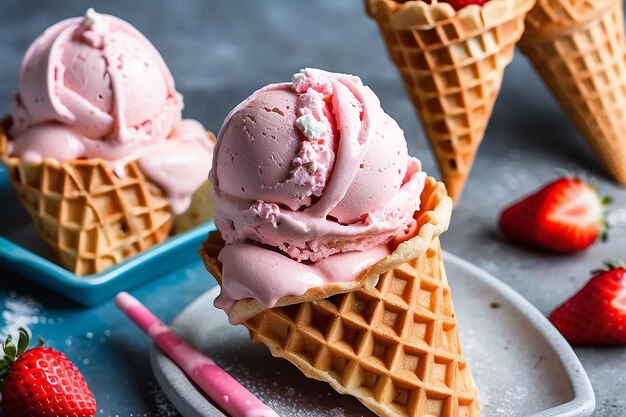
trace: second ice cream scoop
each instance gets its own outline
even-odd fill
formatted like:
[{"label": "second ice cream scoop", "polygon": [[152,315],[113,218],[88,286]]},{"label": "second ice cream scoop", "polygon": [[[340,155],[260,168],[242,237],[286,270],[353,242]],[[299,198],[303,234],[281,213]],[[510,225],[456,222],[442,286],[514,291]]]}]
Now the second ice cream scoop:
[{"label": "second ice cream scoop", "polygon": [[164,139],[181,118],[182,96],[174,89],[174,82],[170,72],[157,50],[143,35],[128,23],[113,16],[99,14],[90,9],[84,17],[67,19],[54,25],[41,34],[26,52],[20,71],[19,90],[12,113],[14,122],[11,132],[12,137],[18,137],[31,127],[45,123],[60,123],[74,134],[92,139],[110,139],[123,144],[134,141],[141,142]]}]

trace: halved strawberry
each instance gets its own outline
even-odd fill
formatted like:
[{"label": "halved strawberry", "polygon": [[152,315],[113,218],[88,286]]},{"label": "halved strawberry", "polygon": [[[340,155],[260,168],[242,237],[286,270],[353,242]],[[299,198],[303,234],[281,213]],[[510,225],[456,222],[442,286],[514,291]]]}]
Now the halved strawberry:
[{"label": "halved strawberry", "polygon": [[607,224],[603,207],[611,202],[610,197],[601,198],[594,186],[579,178],[561,178],[549,183],[539,190],[512,205],[503,211],[500,217],[499,226],[504,235],[511,239],[556,253],[569,253],[582,250],[592,245],[599,237],[606,240]]},{"label": "halved strawberry", "polygon": [[607,269],[593,272],[590,281],[579,291],[550,314],[549,319],[570,343],[576,345],[626,345],[626,266],[621,262],[605,262]]}]

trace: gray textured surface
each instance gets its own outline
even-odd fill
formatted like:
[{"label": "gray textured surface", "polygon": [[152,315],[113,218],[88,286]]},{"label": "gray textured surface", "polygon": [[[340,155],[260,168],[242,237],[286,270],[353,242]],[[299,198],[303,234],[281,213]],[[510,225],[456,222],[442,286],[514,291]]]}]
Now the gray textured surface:
[{"label": "gray textured surface", "polygon": [[[63,18],[82,14],[89,5],[100,11],[115,14],[129,21],[150,38],[168,63],[186,102],[185,116],[199,119],[212,130],[218,130],[222,119],[230,109],[254,89],[270,82],[286,80],[302,66],[316,66],[330,70],[358,74],[378,94],[386,111],[395,118],[405,131],[412,154],[421,158],[428,173],[436,172],[419,126],[394,69],[388,60],[374,23],[367,19],[359,1],[318,0],[314,2],[248,1],[93,1],[1,1],[0,7],[0,114],[10,109],[11,92],[15,89],[20,59],[29,43],[47,26]],[[523,58],[519,54],[508,70],[494,114],[463,199],[455,211],[451,227],[444,239],[445,248],[484,268],[515,288],[546,314],[586,281],[588,273],[605,259],[623,256],[626,243],[623,226],[614,228],[610,241],[575,256],[549,256],[510,245],[499,238],[495,226],[498,212],[509,202],[551,178],[556,167],[574,167],[597,177],[601,191],[615,195],[614,212],[626,207],[626,190],[617,187],[606,178],[581,136],[571,125]],[[618,416],[626,413],[626,348],[610,349],[576,349],[597,391],[597,416]],[[102,402],[130,404],[133,398],[106,398],[103,394]],[[116,395],[125,395],[125,390],[115,389]]]}]

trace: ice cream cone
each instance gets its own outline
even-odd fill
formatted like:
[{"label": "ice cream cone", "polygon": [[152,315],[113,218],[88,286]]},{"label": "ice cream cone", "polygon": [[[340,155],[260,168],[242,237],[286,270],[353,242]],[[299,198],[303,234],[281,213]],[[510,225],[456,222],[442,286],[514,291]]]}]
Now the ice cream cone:
[{"label": "ice cream cone", "polygon": [[[399,244],[397,248],[388,256],[375,263],[362,272],[355,280],[347,282],[334,282],[322,287],[313,287],[300,296],[286,296],[279,299],[274,307],[296,304],[330,297],[337,294],[364,289],[374,288],[379,279],[380,275],[418,257],[427,251],[433,239],[437,237],[448,228],[451,215],[452,203],[446,192],[445,186],[431,177],[427,177],[421,196],[421,202],[420,209],[414,215],[417,230],[415,236]],[[222,265],[218,258],[219,252],[226,245],[219,232],[212,232],[201,248],[200,253],[206,268],[218,281],[222,285]],[[256,300],[251,298],[237,301],[229,312],[231,322],[240,323],[267,309]]]},{"label": "ice cream cone", "polygon": [[626,45],[622,0],[539,0],[526,19],[527,30],[520,44],[521,51],[529,57],[535,68],[577,127],[581,130],[607,170],[619,182],[626,185],[626,70]]},{"label": "ice cream cone", "polygon": [[149,182],[142,173],[136,161],[127,163],[124,177],[118,177],[102,159],[81,159],[68,162],[60,162],[50,159],[37,163],[24,162],[19,158],[7,156],[8,139],[6,133],[9,121],[5,121],[0,127],[0,154],[7,169],[10,180],[22,204],[31,216],[36,226],[47,244],[57,256],[62,266],[80,276],[97,273],[161,242],[167,238],[172,222],[172,212],[166,196],[157,186]]},{"label": "ice cream cone", "polygon": [[377,21],[391,58],[401,74],[406,89],[421,120],[427,137],[450,195],[455,201],[459,199],[488,124],[494,104],[499,93],[505,67],[512,61],[516,44],[524,32],[524,18],[537,0],[492,0],[481,6],[471,6],[455,11],[449,4],[435,1],[430,4],[420,1],[399,2],[392,0],[366,0],[368,14]]},{"label": "ice cream cone", "polygon": [[[265,310],[244,323],[255,342],[265,344],[274,356],[285,358],[294,364],[308,377],[327,382],[340,393],[353,395],[379,416],[479,416],[477,389],[462,351],[448,283],[442,261],[439,236],[447,227],[450,216],[450,201],[442,184],[429,177],[421,197],[422,206],[417,214],[420,231],[431,229],[425,246],[413,244],[413,240],[424,240],[419,235],[401,244],[402,262],[394,262],[377,275],[372,287],[365,286],[325,298]],[[220,249],[220,242],[215,239],[207,241],[203,250],[206,264],[206,253]],[[219,264],[212,263],[210,270],[220,282]]]}]

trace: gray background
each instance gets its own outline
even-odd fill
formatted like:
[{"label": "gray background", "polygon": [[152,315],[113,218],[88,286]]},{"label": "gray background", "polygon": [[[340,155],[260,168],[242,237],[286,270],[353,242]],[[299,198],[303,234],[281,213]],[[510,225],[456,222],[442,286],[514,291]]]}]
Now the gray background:
[{"label": "gray background", "polygon": [[[546,314],[587,281],[589,271],[599,266],[604,259],[623,257],[625,244],[626,190],[615,185],[606,177],[581,135],[576,131],[536,76],[524,57],[518,53],[508,71],[488,130],[461,202],[455,210],[451,227],[444,237],[444,248],[489,271],[517,290]],[[375,24],[366,17],[361,2],[328,0],[304,1],[114,1],[2,1],[0,7],[0,114],[8,113],[21,58],[30,43],[47,26],[66,17],[82,15],[87,7],[93,6],[99,11],[117,15],[133,24],[151,40],[164,57],[176,80],[177,89],[185,96],[185,116],[197,119],[216,132],[229,110],[255,89],[267,83],[287,80],[300,68],[310,66],[359,75],[378,95],[384,108],[404,129],[411,153],[421,159],[427,172],[437,174],[420,127],[394,68],[388,59]],[[500,238],[495,227],[499,211],[513,200],[553,177],[557,167],[572,167],[597,178],[600,190],[615,197],[611,217],[616,224],[608,243],[600,244],[581,254],[566,256],[551,256],[509,244]],[[100,370],[112,374],[95,388],[102,415],[172,415],[155,389],[148,367],[146,358],[135,352],[137,368],[131,375],[133,390],[113,386],[115,365]],[[576,350],[590,376],[597,395],[597,416],[616,416],[626,414],[626,348],[601,349],[582,348]],[[171,308],[164,316],[170,318],[194,297],[187,282],[184,294],[171,296]],[[63,314],[76,315],[81,312],[65,309]]]}]

